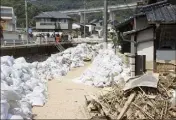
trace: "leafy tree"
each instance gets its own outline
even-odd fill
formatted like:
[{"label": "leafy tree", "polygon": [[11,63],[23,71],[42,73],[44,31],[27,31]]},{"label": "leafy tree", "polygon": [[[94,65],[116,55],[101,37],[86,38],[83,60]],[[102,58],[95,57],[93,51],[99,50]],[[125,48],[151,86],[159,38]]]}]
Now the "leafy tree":
[{"label": "leafy tree", "polygon": [[[6,6],[13,7],[14,9],[15,14],[17,17],[17,27],[23,27],[24,29],[26,21],[25,16],[25,1],[23,0],[1,0],[1,4],[2,6]],[[38,15],[40,12],[45,11],[52,10],[54,10],[49,7],[41,5],[39,6],[34,5],[29,2],[28,3],[27,7],[28,9],[28,15],[29,27],[35,26],[35,23],[34,16]]]},{"label": "leafy tree", "polygon": [[[51,11],[58,10],[56,11],[64,10],[68,10],[75,9],[84,8],[84,0],[39,0],[33,1],[27,0],[31,2],[28,3],[28,15],[29,27],[34,27],[35,25],[35,21],[34,17],[40,13],[43,12],[47,11]],[[1,5],[6,6],[10,6],[14,8],[15,15],[17,16],[17,27],[25,27],[25,0],[1,0]],[[98,7],[103,6],[103,0],[85,0],[86,2],[86,8]],[[126,3],[124,1],[128,2],[127,3],[135,1],[138,1],[136,0],[108,0],[108,4],[111,5]],[[99,19],[102,18],[102,13],[95,13],[93,14],[88,14],[86,15],[88,20],[91,20],[97,18]],[[118,16],[121,16],[117,18],[121,19],[127,16],[129,16],[129,11],[126,13],[120,12],[118,11]],[[78,16],[76,21],[79,21]]]}]

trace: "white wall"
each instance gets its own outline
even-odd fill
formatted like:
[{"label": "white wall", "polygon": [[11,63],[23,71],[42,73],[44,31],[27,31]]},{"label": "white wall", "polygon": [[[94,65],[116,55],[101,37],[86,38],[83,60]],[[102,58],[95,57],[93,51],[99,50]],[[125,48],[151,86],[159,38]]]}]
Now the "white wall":
[{"label": "white wall", "polygon": [[137,37],[137,41],[140,42],[137,47],[137,54],[140,55],[146,55],[146,69],[149,70],[153,70],[154,68],[154,63],[153,65],[154,61],[154,43],[153,39],[154,41],[154,36],[153,29],[149,29],[142,31],[138,33]]},{"label": "white wall", "polygon": [[159,60],[176,60],[176,50],[157,50],[156,53],[156,59]]},{"label": "white wall", "polygon": [[151,42],[140,43],[137,48],[137,51],[138,55],[146,55],[146,61],[153,61],[154,59],[154,48],[153,43],[154,45],[153,41],[149,41]]},{"label": "white wall", "polygon": [[12,40],[16,40],[19,39],[18,35],[20,34],[17,32],[5,31],[3,32],[4,40],[10,40],[8,39]]},{"label": "white wall", "polygon": [[153,41],[143,42],[149,40],[153,40],[154,36],[152,27],[151,29],[149,29],[139,32],[137,36],[137,40],[138,42],[142,42],[144,43],[139,43],[137,49],[137,53],[140,55],[146,55],[146,60],[149,61],[153,61],[154,59],[154,43]]},{"label": "white wall", "polygon": [[89,32],[92,32],[95,28],[95,26],[91,25],[85,25],[89,27]]}]

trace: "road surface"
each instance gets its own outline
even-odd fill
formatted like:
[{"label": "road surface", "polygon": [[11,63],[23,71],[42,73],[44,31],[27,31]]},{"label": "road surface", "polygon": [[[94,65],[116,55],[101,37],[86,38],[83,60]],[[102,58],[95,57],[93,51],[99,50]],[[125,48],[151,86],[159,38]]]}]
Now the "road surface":
[{"label": "road surface", "polygon": [[85,69],[91,64],[89,63],[87,63],[84,67],[76,68],[70,71],[67,75],[68,76],[61,77],[61,78],[57,80],[53,80],[48,82],[48,101],[45,105],[44,107],[34,107],[33,110],[33,114],[34,114],[38,115],[33,119],[90,119],[90,115],[89,114],[86,110],[84,106],[85,104],[85,100],[84,95],[92,94],[96,94],[97,93],[99,89],[91,86],[87,86],[85,85],[72,82],[72,78],[73,79],[80,76]]}]

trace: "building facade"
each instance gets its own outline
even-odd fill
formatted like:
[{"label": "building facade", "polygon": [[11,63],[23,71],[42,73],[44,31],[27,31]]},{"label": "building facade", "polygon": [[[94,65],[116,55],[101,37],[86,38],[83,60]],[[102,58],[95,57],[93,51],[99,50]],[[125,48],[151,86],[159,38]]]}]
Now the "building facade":
[{"label": "building facade", "polygon": [[44,12],[35,17],[36,21],[36,30],[39,32],[60,32],[64,30],[72,30],[72,19],[68,16],[66,14],[62,14],[62,13],[55,11],[51,11],[53,12]]},{"label": "building facade", "polygon": [[[175,35],[176,27],[176,16],[175,12],[176,8],[176,5],[173,5],[165,1],[161,2],[157,2],[149,5],[139,7],[138,11],[139,13],[117,26],[118,30],[123,34],[123,39],[129,41],[130,45],[131,43],[131,48],[130,52],[134,55],[145,55],[146,57],[146,70],[150,71],[154,71],[158,68],[158,64],[163,63],[175,64],[176,66],[176,33]],[[127,31],[123,30],[122,32],[122,28],[129,28]]]},{"label": "building facade", "polygon": [[0,6],[2,7],[0,7],[1,11],[0,9],[1,15],[1,20],[2,18],[1,24],[3,28],[3,31],[16,31],[16,21],[17,19],[14,13],[13,7]]}]

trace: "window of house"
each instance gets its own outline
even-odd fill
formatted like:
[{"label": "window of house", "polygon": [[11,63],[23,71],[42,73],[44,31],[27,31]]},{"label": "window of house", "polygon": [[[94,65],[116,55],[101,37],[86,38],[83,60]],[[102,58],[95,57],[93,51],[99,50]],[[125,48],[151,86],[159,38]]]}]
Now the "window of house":
[{"label": "window of house", "polygon": [[42,21],[40,22],[44,22],[44,19],[43,18],[39,19]]},{"label": "window of house", "polygon": [[160,36],[159,45],[159,49],[162,49],[167,50],[165,49],[170,50],[176,50],[176,36],[175,32],[176,30],[176,26],[174,27],[175,26],[170,26],[168,25],[161,28]]}]

